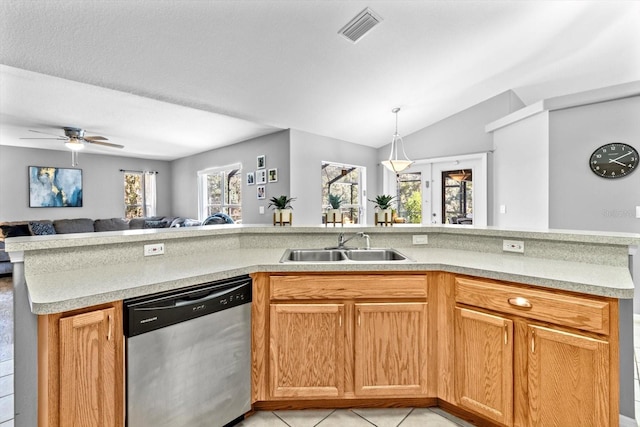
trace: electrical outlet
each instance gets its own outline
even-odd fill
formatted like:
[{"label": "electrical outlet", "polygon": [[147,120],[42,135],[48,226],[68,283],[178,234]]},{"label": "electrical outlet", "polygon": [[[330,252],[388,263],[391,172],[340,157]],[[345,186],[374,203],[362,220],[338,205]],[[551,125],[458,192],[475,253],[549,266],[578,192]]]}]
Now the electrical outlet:
[{"label": "electrical outlet", "polygon": [[263,214],[265,213],[265,209],[264,206],[259,206],[259,214]]},{"label": "electrical outlet", "polygon": [[504,240],[503,241],[503,251],[509,252],[524,253],[524,241]]},{"label": "electrical outlet", "polygon": [[428,244],[428,235],[413,235],[412,238],[412,243],[415,245],[419,245]]},{"label": "electrical outlet", "polygon": [[507,205],[500,205],[499,208],[499,210],[501,214],[505,214],[507,209],[506,206]]},{"label": "electrical outlet", "polygon": [[146,256],[164,255],[164,243],[159,243],[155,244],[152,244],[144,245],[144,256]]}]

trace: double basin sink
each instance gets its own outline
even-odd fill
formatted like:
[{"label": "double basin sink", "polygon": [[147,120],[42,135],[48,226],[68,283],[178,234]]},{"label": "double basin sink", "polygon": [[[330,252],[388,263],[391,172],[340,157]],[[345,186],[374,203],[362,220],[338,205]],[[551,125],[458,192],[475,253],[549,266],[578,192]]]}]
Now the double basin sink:
[{"label": "double basin sink", "polygon": [[388,261],[401,262],[412,262],[412,260],[395,249],[387,248],[357,249],[341,248],[328,248],[324,249],[287,249],[280,260],[281,263],[294,262],[382,262]]}]

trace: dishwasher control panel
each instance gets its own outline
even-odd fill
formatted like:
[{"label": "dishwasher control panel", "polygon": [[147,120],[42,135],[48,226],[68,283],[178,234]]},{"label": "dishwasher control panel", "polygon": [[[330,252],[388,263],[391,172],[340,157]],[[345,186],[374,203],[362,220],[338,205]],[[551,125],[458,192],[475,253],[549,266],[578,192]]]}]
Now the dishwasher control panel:
[{"label": "dishwasher control panel", "polygon": [[252,280],[248,275],[237,278],[207,283],[191,287],[130,299],[124,301],[124,335],[130,337],[138,335],[191,319],[228,309],[252,302]]}]

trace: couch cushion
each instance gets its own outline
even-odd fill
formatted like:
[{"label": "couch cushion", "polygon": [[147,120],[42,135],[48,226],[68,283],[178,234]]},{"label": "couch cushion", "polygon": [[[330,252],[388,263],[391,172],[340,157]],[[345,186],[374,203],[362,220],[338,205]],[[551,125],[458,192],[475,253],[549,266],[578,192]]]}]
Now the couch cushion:
[{"label": "couch cushion", "polygon": [[45,220],[43,221],[33,221],[29,222],[29,229],[32,235],[51,235],[56,234],[56,232],[52,221]]},{"label": "couch cushion", "polygon": [[15,224],[6,224],[0,225],[0,229],[4,238],[26,236],[30,236],[31,234],[29,228],[29,223],[17,223]]},{"label": "couch cushion", "polygon": [[129,228],[129,223],[121,218],[113,218],[109,219],[99,219],[95,220],[94,225],[94,230],[97,232],[109,231],[113,231],[128,230]]},{"label": "couch cushion", "polygon": [[10,258],[8,253],[3,249],[5,249],[5,245],[4,241],[1,241],[0,244],[0,263],[5,262],[10,262]]},{"label": "couch cushion", "polygon": [[77,219],[66,219],[56,220],[53,222],[56,233],[61,234],[81,233],[88,232],[94,232],[94,220],[87,218],[79,218]]}]

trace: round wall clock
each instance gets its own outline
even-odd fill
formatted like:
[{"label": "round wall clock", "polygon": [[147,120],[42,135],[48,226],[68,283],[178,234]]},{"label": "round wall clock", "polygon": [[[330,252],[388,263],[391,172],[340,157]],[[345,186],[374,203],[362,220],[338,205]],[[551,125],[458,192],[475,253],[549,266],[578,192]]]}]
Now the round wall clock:
[{"label": "round wall clock", "polygon": [[637,150],[628,144],[617,142],[613,142],[602,146],[595,150],[591,156],[589,161],[591,170],[598,176],[611,179],[620,178],[628,175],[637,168],[639,161],[639,155]]}]

